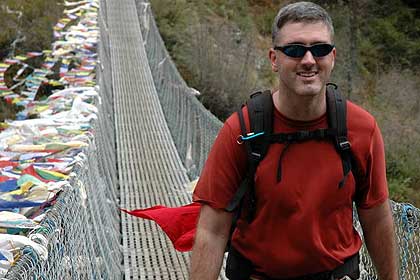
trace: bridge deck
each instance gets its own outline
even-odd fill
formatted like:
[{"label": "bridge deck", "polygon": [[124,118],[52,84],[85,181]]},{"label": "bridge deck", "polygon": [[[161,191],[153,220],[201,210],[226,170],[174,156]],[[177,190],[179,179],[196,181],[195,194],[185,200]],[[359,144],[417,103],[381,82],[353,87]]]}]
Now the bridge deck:
[{"label": "bridge deck", "polygon": [[[111,49],[112,80],[114,95],[116,129],[118,172],[121,197],[121,207],[127,209],[145,208],[159,204],[174,206],[189,203],[190,197],[184,189],[184,185],[189,182],[186,171],[181,162],[167,126],[158,98],[144,48],[138,17],[134,0],[122,0],[120,1],[107,1],[107,11],[109,34]],[[188,254],[182,254],[175,251],[169,240],[154,223],[124,214],[121,216],[125,275],[126,279],[188,279]]]}]

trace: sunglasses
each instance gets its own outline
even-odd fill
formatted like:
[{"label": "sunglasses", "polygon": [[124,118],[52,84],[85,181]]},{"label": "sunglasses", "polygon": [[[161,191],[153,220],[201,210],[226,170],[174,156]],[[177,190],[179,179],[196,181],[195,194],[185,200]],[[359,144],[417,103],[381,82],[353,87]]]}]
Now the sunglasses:
[{"label": "sunglasses", "polygon": [[335,46],[330,44],[324,43],[319,43],[321,44],[316,44],[309,46],[310,47],[300,44],[291,44],[283,46],[275,46],[274,49],[282,52],[286,55],[293,58],[303,58],[306,53],[309,50],[314,57],[323,57],[327,55],[333,50]]}]

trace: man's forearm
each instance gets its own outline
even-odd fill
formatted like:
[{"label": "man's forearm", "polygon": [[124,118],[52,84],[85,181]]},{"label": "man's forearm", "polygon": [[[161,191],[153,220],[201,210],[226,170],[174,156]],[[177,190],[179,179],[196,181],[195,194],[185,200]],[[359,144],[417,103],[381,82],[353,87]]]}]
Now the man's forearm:
[{"label": "man's forearm", "polygon": [[191,261],[191,269],[190,280],[213,280],[217,279],[220,273],[221,268],[226,244],[227,240],[220,236],[218,237],[211,236],[208,232],[197,232],[197,234],[193,250]]},{"label": "man's forearm", "polygon": [[191,265],[190,280],[216,280],[219,276],[225,249],[229,236],[229,232],[232,222],[232,214],[221,210],[214,209],[206,205],[202,205],[192,254]]},{"label": "man's forearm", "polygon": [[375,213],[362,214],[363,212],[372,210],[361,210],[359,213],[363,229],[365,242],[370,255],[378,273],[379,278],[382,280],[395,280],[399,279],[398,270],[398,251],[396,243],[393,219],[391,210],[387,201],[379,207]]}]

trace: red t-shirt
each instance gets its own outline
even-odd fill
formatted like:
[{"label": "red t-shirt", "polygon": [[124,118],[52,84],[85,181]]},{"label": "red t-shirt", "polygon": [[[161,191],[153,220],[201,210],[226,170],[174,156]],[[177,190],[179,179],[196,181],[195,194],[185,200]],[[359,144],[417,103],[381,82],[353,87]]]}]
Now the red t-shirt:
[{"label": "red t-shirt", "polygon": [[[343,177],[342,161],[331,141],[325,140],[321,141],[313,140],[290,145],[281,162],[282,180],[276,183],[276,174],[280,155],[285,144],[271,144],[267,154],[258,167],[255,178],[255,187],[257,202],[256,216],[252,224],[240,219],[232,239],[233,246],[245,257],[253,263],[257,271],[262,272],[271,277],[284,278],[331,270],[343,263],[345,259],[357,253],[363,243],[353,225],[352,203],[354,199],[358,207],[366,209],[373,207],[385,201],[389,197],[386,179],[383,141],[378,127],[373,117],[369,113],[348,101],[347,108],[347,118],[348,136],[355,159],[364,176],[358,179],[358,194],[355,193],[355,178],[350,173],[343,188],[337,188]],[[193,201],[207,204],[215,208],[224,209],[235,193],[246,171],[247,156],[244,145],[239,145],[236,140],[241,133],[238,115],[234,113],[225,123],[214,143],[193,195]],[[306,122],[290,120],[275,110],[273,128],[275,133],[287,133],[302,130],[311,130],[328,127],[326,114],[315,120]],[[249,129],[247,109],[243,108],[244,118]]]}]

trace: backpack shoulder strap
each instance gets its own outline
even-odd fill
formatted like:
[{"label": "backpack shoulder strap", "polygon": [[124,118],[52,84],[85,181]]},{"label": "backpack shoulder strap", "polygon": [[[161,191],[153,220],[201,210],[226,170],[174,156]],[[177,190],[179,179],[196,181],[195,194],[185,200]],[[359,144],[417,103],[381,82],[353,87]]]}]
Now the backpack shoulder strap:
[{"label": "backpack shoulder strap", "polygon": [[351,145],[348,140],[347,133],[347,102],[344,96],[341,95],[338,88],[335,84],[327,84],[327,106],[328,122],[329,128],[335,131],[334,142],[337,152],[339,153],[342,160],[343,170],[343,179],[340,181],[339,185],[340,189],[343,186],[348,175],[352,169],[352,164]]},{"label": "backpack shoulder strap", "polygon": [[257,164],[263,159],[267,152],[268,148],[270,144],[269,139],[272,133],[273,129],[273,102],[271,93],[270,89],[262,92],[257,92],[251,95],[251,97],[247,103],[251,133],[257,134],[264,132],[260,137],[256,137],[253,141],[249,141],[253,155],[259,157]]},{"label": "backpack shoulder strap", "polygon": [[[248,116],[250,124],[250,131],[248,132],[245,125],[245,121],[243,116],[242,109],[237,110],[240,122],[242,136],[241,134],[242,141],[246,146],[248,162],[247,172],[245,177],[234,196],[229,203],[225,210],[229,212],[235,211],[240,205],[246,193],[249,193],[249,200],[254,201],[255,203],[254,186],[254,176],[259,163],[265,156],[270,145],[269,138],[272,132],[273,112],[273,105],[272,96],[270,90],[254,92],[247,103]],[[251,215],[253,211],[253,205],[250,205],[250,211]]]}]

